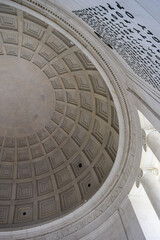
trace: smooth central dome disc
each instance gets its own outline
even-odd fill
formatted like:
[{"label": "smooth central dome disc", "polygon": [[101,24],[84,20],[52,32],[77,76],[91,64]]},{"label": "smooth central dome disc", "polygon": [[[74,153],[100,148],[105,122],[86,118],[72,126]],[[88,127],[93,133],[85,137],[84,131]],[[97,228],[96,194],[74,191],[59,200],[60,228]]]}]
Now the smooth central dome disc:
[{"label": "smooth central dome disc", "polygon": [[54,95],[52,86],[50,82],[42,71],[36,66],[34,64],[22,59],[15,58],[7,56],[2,57],[4,58],[0,58],[0,118],[0,133],[3,135],[12,135],[16,134],[16,136],[27,135],[32,133],[43,127],[49,121],[52,116],[54,108]]}]

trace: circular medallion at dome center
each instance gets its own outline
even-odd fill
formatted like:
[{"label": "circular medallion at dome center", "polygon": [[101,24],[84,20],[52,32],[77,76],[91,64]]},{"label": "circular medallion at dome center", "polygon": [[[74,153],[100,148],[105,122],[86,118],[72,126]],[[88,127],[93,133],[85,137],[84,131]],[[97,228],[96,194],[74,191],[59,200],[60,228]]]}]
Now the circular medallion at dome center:
[{"label": "circular medallion at dome center", "polygon": [[50,82],[47,78],[44,73],[33,64],[25,60],[13,57],[5,56],[2,57],[4,58],[0,58],[0,108],[0,131],[2,135],[16,134],[16,136],[29,134],[36,131],[44,126],[50,119],[53,113],[54,105],[54,94],[52,86]]}]

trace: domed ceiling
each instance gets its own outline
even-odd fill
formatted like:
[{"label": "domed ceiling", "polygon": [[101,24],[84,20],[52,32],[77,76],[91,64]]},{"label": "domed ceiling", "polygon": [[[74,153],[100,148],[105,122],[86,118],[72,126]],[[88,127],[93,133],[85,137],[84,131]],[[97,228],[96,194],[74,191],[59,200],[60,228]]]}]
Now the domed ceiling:
[{"label": "domed ceiling", "polygon": [[104,81],[92,63],[77,46],[59,32],[31,15],[6,5],[0,5],[0,144],[1,148],[0,157],[0,224],[1,228],[29,225],[54,219],[72,211],[90,198],[98,189],[107,177],[115,161],[118,145],[119,126],[114,102]]}]

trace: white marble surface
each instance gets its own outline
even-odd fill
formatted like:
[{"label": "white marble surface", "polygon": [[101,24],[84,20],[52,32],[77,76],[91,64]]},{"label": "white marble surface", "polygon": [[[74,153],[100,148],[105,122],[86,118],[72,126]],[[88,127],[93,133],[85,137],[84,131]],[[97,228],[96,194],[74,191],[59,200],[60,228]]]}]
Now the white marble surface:
[{"label": "white marble surface", "polygon": [[[71,31],[66,32],[57,25],[57,29],[59,29],[69,37],[71,36],[71,40],[79,46],[96,65],[112,93],[117,108],[120,125],[120,143],[116,163],[109,177],[98,192],[88,202],[72,213],[56,221],[40,226],[33,228],[15,231],[1,232],[0,237],[2,239],[50,239],[54,240],[61,239],[73,240],[86,239],[94,239],[96,235],[99,240],[103,240],[106,238],[110,240],[129,239],[134,239],[134,229],[129,229],[130,227],[126,223],[131,211],[124,208],[125,213],[122,217],[124,217],[124,221],[115,215],[114,213],[120,206],[122,201],[129,192],[135,179],[140,162],[141,148],[141,132],[135,103],[136,101],[132,95],[126,91],[129,82],[123,66],[117,60],[117,56],[107,49],[89,34],[87,30],[80,26],[80,24],[70,17],[66,15],[59,9],[54,9],[60,16],[65,18],[72,28]],[[64,8],[69,11],[76,8],[88,6],[95,5],[98,1],[86,1],[80,2],[76,1],[62,2],[55,2]],[[134,219],[129,219],[130,224],[134,223],[135,228],[140,232],[141,232],[137,223],[137,220],[134,215]],[[131,8],[135,13],[139,11],[136,7]],[[140,240],[144,239],[143,233],[140,233]],[[150,25],[150,16],[146,23]],[[77,33],[73,27],[77,26],[78,31]],[[111,220],[112,224],[110,224],[109,218],[112,214]],[[107,195],[109,189],[112,189],[109,195]],[[52,21],[45,20],[52,25]],[[141,102],[141,109],[145,108]],[[130,149],[126,148],[130,142]],[[46,6],[47,6],[49,2],[45,0]],[[130,2],[125,3],[129,7]],[[34,13],[27,9],[26,9],[29,13]],[[83,33],[85,37],[80,38]],[[110,66],[110,70],[105,66]],[[37,17],[41,17],[40,16],[37,12]],[[24,9],[21,5],[18,7]],[[44,20],[46,18],[42,17],[40,18]],[[153,31],[155,31],[157,22]],[[100,0],[97,4],[101,4]],[[140,14],[137,18],[141,18]],[[107,232],[107,224],[109,228]],[[62,4],[67,3],[67,6]],[[114,76],[110,73],[113,72]],[[94,45],[94,51],[92,48]],[[126,111],[126,105],[128,111]],[[126,164],[124,167],[124,161]],[[124,94],[122,98],[122,93]]]}]

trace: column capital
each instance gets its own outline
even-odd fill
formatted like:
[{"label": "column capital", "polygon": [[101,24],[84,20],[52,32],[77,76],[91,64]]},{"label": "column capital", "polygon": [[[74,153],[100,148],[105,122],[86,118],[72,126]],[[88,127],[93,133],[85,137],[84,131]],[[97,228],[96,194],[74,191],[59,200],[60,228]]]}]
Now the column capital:
[{"label": "column capital", "polygon": [[155,167],[150,167],[146,169],[143,169],[139,168],[136,179],[136,186],[138,189],[141,183],[142,178],[146,175],[150,174],[156,176],[160,175],[159,174],[159,169]]},{"label": "column capital", "polygon": [[148,168],[144,170],[143,171],[143,176],[147,174],[152,174],[156,176],[160,175],[159,174],[159,169],[153,166],[153,167]]},{"label": "column capital", "polygon": [[142,145],[145,152],[147,151],[147,140],[146,137],[147,139],[146,131],[143,129],[141,129],[142,137]]},{"label": "column capital", "polygon": [[141,179],[143,175],[143,170],[140,168],[139,168],[136,179],[136,187],[139,188],[141,181]]}]

